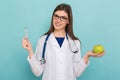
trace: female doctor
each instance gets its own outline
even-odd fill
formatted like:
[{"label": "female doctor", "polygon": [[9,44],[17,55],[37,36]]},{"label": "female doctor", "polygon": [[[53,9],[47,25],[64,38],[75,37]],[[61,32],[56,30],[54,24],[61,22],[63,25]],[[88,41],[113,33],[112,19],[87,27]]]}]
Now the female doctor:
[{"label": "female doctor", "polygon": [[22,46],[27,50],[29,54],[27,59],[30,65],[32,72],[37,76],[41,76],[39,75],[43,74],[42,79],[43,80],[76,80],[76,77],[80,76],[87,66],[89,62],[89,58],[92,57],[99,57],[103,55],[104,53],[98,55],[93,53],[92,51],[88,51],[84,56],[85,57],[81,58],[80,41],[74,34],[73,31],[73,24],[72,11],[70,5],[66,4],[59,4],[55,9],[53,13],[52,18],[50,29],[42,36],[40,38],[38,41],[38,42],[35,53],[34,52],[31,45],[29,40],[27,39],[29,38],[24,38],[22,42]]}]

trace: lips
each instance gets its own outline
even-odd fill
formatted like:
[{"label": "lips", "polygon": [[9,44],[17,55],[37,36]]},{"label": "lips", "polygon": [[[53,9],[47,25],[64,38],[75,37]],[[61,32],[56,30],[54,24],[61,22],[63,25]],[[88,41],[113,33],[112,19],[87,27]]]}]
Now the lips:
[{"label": "lips", "polygon": [[63,24],[58,23],[55,23],[55,26],[59,27]]}]

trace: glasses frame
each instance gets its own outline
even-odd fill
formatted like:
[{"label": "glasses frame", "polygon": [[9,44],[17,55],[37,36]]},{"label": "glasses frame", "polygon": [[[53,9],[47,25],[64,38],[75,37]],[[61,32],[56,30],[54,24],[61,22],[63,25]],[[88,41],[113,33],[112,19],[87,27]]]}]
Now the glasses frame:
[{"label": "glasses frame", "polygon": [[66,22],[68,19],[68,17],[64,16],[60,16],[56,14],[54,14],[53,17],[53,19],[57,20],[60,19],[60,21]]}]

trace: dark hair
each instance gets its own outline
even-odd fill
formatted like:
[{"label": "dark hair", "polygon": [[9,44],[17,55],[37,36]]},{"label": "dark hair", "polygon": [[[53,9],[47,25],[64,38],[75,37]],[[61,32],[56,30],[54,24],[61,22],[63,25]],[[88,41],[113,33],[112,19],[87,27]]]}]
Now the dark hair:
[{"label": "dark hair", "polygon": [[69,24],[66,25],[66,29],[65,30],[68,34],[73,40],[78,40],[78,38],[74,35],[73,30],[73,19],[71,6],[67,4],[63,3],[61,4],[59,4],[55,9],[52,15],[51,24],[50,28],[46,34],[45,32],[45,35],[48,34],[52,33],[54,31],[54,27],[52,22],[53,20],[53,16],[56,11],[63,10],[68,14],[69,20]]}]

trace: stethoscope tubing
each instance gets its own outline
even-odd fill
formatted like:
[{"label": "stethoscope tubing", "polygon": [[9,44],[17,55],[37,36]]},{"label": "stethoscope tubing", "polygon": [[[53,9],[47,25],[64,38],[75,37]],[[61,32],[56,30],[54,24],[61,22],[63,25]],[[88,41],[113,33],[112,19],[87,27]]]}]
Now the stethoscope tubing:
[{"label": "stethoscope tubing", "polygon": [[[42,59],[40,60],[41,64],[42,64],[46,63],[45,56],[45,52],[47,43],[48,37],[49,39],[50,34],[48,34],[45,40],[43,49],[42,54]],[[73,39],[73,44],[74,44],[76,48],[77,49],[73,51],[72,48],[72,47],[69,40],[68,35],[67,33],[66,36],[66,37],[68,41],[69,47],[71,51],[71,52],[76,53],[78,53],[79,50],[74,40]]]}]

